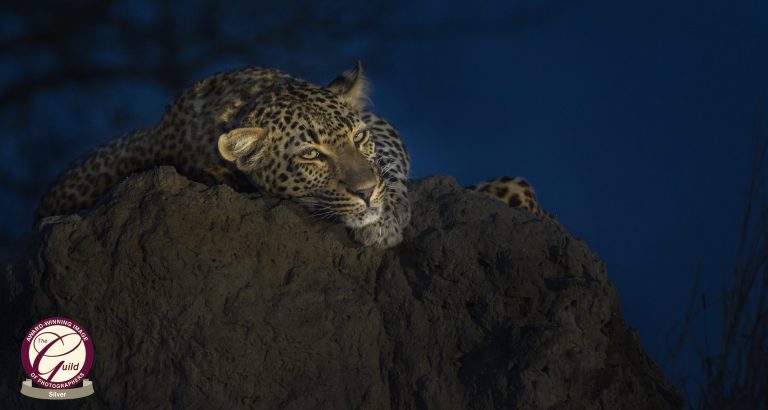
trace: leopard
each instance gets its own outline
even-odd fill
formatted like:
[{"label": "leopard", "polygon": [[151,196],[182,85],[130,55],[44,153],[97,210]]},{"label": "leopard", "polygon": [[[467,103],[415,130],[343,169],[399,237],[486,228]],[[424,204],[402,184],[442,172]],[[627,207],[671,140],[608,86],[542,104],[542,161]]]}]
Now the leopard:
[{"label": "leopard", "polygon": [[502,176],[502,177],[464,187],[470,191],[474,191],[488,197],[502,202],[510,207],[524,209],[540,219],[554,219],[555,216],[541,206],[535,191],[531,184],[524,178],[517,176]]},{"label": "leopard", "polygon": [[[299,203],[316,217],[343,223],[354,241],[363,245],[387,249],[399,244],[411,217],[407,183],[410,166],[410,156],[397,130],[385,119],[370,110],[370,84],[363,72],[362,64],[358,61],[354,66],[338,75],[326,86],[317,85],[276,69],[253,67],[219,73],[199,81],[183,91],[168,105],[158,123],[109,141],[75,160],[60,174],[42,197],[34,217],[37,224],[52,216],[75,213],[92,207],[117,184],[131,174],[164,165],[173,166],[182,175],[207,184],[226,184],[238,190],[249,190]],[[469,188],[500,200],[505,201],[489,184]],[[522,192],[520,205],[536,213],[535,199]],[[497,185],[510,182],[498,180]]]}]

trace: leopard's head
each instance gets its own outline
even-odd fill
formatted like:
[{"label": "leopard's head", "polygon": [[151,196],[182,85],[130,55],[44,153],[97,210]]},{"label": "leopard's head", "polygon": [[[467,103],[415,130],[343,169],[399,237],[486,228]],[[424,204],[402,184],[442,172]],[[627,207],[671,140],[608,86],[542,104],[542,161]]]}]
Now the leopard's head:
[{"label": "leopard's head", "polygon": [[384,190],[380,167],[376,160],[374,143],[371,134],[361,116],[367,100],[366,83],[359,62],[356,67],[341,74],[327,88],[290,78],[260,93],[244,105],[230,130],[219,137],[218,146],[220,155],[235,166],[259,189],[276,196],[297,200],[321,217],[338,219],[350,228],[359,228],[378,221],[382,214]]}]

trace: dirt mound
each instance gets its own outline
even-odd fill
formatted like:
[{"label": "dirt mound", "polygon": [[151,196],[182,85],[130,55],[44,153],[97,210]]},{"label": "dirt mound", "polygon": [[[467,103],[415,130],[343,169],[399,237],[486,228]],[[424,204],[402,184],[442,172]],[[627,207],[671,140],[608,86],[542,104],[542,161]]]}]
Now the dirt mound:
[{"label": "dirt mound", "polygon": [[402,244],[385,252],[352,244],[342,226],[312,220],[298,205],[277,199],[248,197],[225,186],[210,187],[189,181],[170,168],[161,168],[129,178],[89,212],[48,221],[15,263],[6,266],[1,283],[6,331],[2,336],[1,406],[45,406],[18,393],[24,375],[17,356],[24,332],[38,320],[55,315],[66,316],[84,325],[91,333],[96,356],[89,378],[94,381],[96,395],[65,404],[78,407],[283,408],[447,409],[452,408],[681,408],[681,397],[643,353],[637,337],[621,317],[616,291],[608,282],[604,266],[582,241],[576,240],[557,222],[534,219],[531,215],[461,189],[450,177],[433,177],[410,184],[413,219]]}]

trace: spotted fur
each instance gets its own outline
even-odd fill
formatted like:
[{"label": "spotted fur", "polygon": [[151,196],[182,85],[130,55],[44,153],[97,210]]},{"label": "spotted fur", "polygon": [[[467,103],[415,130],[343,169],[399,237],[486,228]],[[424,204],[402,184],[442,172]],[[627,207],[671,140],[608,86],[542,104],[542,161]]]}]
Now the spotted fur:
[{"label": "spotted fur", "polygon": [[[385,120],[366,110],[367,84],[359,63],[354,69],[342,73],[327,87],[317,86],[276,70],[253,68],[219,74],[200,81],[186,90],[169,105],[159,123],[109,142],[77,160],[63,172],[42,199],[36,214],[36,220],[52,215],[72,213],[91,206],[113,186],[129,174],[161,165],[174,165],[180,173],[204,183],[226,183],[238,189],[255,189],[267,194],[297,201],[319,217],[339,220],[349,228],[352,238],[367,246],[390,247],[402,241],[402,229],[409,223],[411,213],[406,184],[411,159],[397,131]],[[523,179],[506,177],[469,188],[503,201],[511,206],[523,207],[540,216],[548,215],[538,204],[533,190]]]},{"label": "spotted fur", "polygon": [[46,216],[69,213],[91,206],[114,185],[131,173],[160,165],[171,165],[190,178],[209,183],[227,183],[238,188],[251,187],[268,194],[297,201],[319,217],[342,221],[350,230],[353,238],[367,246],[391,247],[402,241],[402,229],[410,220],[410,209],[405,182],[409,171],[409,156],[397,132],[387,121],[364,109],[367,99],[365,79],[359,62],[356,67],[340,75],[327,87],[317,86],[273,69],[253,68],[219,74],[196,83],[173,101],[158,124],[112,141],[81,158],[61,174],[40,202],[36,216],[38,220]]},{"label": "spotted fur", "polygon": [[466,187],[467,189],[478,192],[485,195],[503,202],[511,207],[517,207],[526,209],[535,215],[542,218],[552,218],[551,214],[541,207],[533,187],[523,178],[507,176]]}]

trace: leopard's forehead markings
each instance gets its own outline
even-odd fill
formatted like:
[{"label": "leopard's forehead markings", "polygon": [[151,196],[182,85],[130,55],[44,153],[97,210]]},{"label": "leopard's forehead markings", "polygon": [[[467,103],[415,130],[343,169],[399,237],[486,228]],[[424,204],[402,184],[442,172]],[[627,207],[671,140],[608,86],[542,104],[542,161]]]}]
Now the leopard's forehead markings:
[{"label": "leopard's forehead markings", "polygon": [[[311,98],[304,99],[282,98],[278,102],[256,113],[256,122],[264,124],[290,138],[297,138],[301,142],[320,145],[340,145],[346,143],[349,137],[365,127],[364,123],[359,114],[338,102],[324,98],[318,102]],[[331,94],[330,98],[335,98]]]}]

